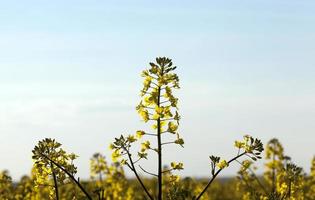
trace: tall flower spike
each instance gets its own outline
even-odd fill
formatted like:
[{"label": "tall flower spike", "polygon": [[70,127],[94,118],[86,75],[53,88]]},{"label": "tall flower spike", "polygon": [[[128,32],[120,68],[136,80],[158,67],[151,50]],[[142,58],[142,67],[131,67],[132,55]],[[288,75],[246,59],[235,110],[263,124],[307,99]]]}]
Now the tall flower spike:
[{"label": "tall flower spike", "polygon": [[[116,160],[124,160],[124,162],[135,174],[142,187],[150,199],[155,199],[150,194],[144,185],[137,173],[137,170],[134,164],[143,159],[147,159],[149,149],[158,154],[158,173],[151,173],[141,168],[145,172],[158,178],[158,193],[157,200],[162,200],[162,181],[163,173],[162,168],[163,164],[162,159],[162,145],[175,144],[183,146],[184,140],[179,136],[178,129],[180,117],[177,106],[178,102],[178,98],[174,97],[173,90],[179,88],[179,77],[173,72],[176,68],[173,64],[171,59],[163,57],[157,57],[155,63],[149,63],[150,67],[142,72],[141,75],[143,78],[143,87],[140,94],[141,99],[136,109],[142,120],[146,123],[152,123],[151,126],[154,132],[138,130],[134,136],[115,138],[115,142],[110,146],[113,151],[112,157]],[[134,160],[130,151],[131,143],[135,142],[146,136],[155,136],[155,141],[146,139],[141,144],[141,148],[138,152],[138,158]],[[173,162],[173,168],[178,170],[183,168],[183,164],[178,162],[175,166]],[[174,138],[170,141],[162,141],[167,139],[161,137],[167,135]],[[127,157],[127,160],[123,158],[121,157]]]}]

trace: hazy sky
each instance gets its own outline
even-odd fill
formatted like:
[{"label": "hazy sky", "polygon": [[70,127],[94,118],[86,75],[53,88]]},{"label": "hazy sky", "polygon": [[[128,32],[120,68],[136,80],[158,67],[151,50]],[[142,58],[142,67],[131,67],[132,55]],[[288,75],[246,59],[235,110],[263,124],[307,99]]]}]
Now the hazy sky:
[{"label": "hazy sky", "polygon": [[[0,169],[9,169],[15,179],[29,172],[32,164],[31,151],[38,140],[51,136],[62,143],[67,151],[77,153],[80,157],[77,162],[80,177],[88,177],[89,169],[89,159],[94,152],[102,152],[109,156],[108,146],[114,137],[122,133],[132,133],[144,127],[134,108],[140,99],[139,94],[142,84],[140,73],[156,56],[169,56],[177,66],[182,88],[176,93],[180,98],[180,111],[182,118],[180,131],[186,142],[185,148],[170,147],[165,150],[166,160],[184,161],[185,167],[184,175],[194,175],[201,176],[210,174],[209,155],[214,154],[228,158],[236,154],[233,144],[235,139],[240,139],[246,133],[260,138],[265,142],[274,137],[278,137],[285,147],[285,152],[308,172],[311,158],[315,155],[315,25],[315,0],[250,0],[190,1],[180,0],[168,1],[138,0],[134,1],[68,0],[45,0],[11,1],[0,0]],[[225,176],[234,174],[237,166],[224,172]],[[143,165],[151,169],[155,162],[148,162]]]}]

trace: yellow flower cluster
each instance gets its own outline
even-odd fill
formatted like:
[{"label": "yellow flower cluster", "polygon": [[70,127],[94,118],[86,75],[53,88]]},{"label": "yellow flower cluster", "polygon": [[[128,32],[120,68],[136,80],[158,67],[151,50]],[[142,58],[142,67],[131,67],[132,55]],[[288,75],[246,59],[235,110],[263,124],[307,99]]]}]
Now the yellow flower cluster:
[{"label": "yellow flower cluster", "polygon": [[217,166],[219,169],[223,169],[229,166],[229,163],[225,160],[221,160],[218,164],[217,162]]},{"label": "yellow flower cluster", "polygon": [[244,153],[251,155],[251,158],[256,161],[257,159],[261,159],[260,153],[261,155],[261,153],[264,149],[262,144],[260,140],[254,138],[248,135],[246,135],[243,137],[243,141],[235,141],[234,146],[239,149],[239,153],[241,149],[242,150],[246,151]]},{"label": "yellow flower cluster", "polygon": [[171,163],[171,168],[174,170],[182,170],[183,168],[183,163],[179,162],[180,163],[172,162]]},{"label": "yellow flower cluster", "polygon": [[[145,122],[152,122],[151,126],[154,132],[139,130],[133,135],[130,135],[126,137],[122,136],[115,138],[115,141],[109,146],[112,151],[112,159],[126,165],[134,172],[136,171],[134,164],[142,159],[148,159],[148,150],[152,150],[158,154],[161,154],[163,145],[172,144],[176,144],[183,147],[184,143],[184,139],[180,137],[178,132],[180,116],[178,112],[178,98],[175,97],[173,93],[173,89],[179,89],[179,77],[173,72],[176,68],[170,59],[162,57],[164,58],[157,58],[155,63],[150,63],[150,68],[142,72],[141,76],[144,78],[143,83],[143,87],[140,94],[142,98],[136,109],[141,118]],[[133,160],[133,154],[131,150],[132,143],[137,141],[141,142],[140,149],[137,153],[138,158]],[[179,170],[183,169],[183,163],[171,162],[172,170]],[[158,156],[159,169],[158,176],[162,177],[163,175],[161,170],[162,166],[162,156]],[[156,141],[148,140],[143,137],[153,136]],[[161,138],[168,133],[170,134],[166,137],[170,137],[170,139]]]},{"label": "yellow flower cluster", "polygon": [[[77,171],[77,169],[72,162],[78,157],[72,153],[68,154],[61,148],[61,144],[53,139],[47,138],[39,142],[32,151],[33,155],[32,157],[34,161],[34,179],[35,187],[38,187],[42,185],[46,185],[53,181],[54,185],[63,184],[67,181],[67,174],[64,172],[66,171],[70,174],[74,175]],[[55,186],[55,189],[50,188],[50,199],[54,199],[57,191]],[[60,168],[61,167],[65,170],[61,170]]]}]

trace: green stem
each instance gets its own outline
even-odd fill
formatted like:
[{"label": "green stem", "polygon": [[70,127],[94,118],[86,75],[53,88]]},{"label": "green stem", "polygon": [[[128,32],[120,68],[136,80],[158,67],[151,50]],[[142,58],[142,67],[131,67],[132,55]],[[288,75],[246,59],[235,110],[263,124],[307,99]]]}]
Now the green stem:
[{"label": "green stem", "polygon": [[[160,116],[157,120],[157,133],[158,151],[158,200],[162,200],[162,149],[161,132],[161,121]],[[157,106],[160,107],[160,97],[161,89],[162,88],[158,87],[158,99]]]},{"label": "green stem", "polygon": [[49,165],[51,165],[53,177],[54,185],[55,192],[56,200],[59,200],[59,193],[57,179],[53,166],[53,165],[52,161],[51,164]]}]

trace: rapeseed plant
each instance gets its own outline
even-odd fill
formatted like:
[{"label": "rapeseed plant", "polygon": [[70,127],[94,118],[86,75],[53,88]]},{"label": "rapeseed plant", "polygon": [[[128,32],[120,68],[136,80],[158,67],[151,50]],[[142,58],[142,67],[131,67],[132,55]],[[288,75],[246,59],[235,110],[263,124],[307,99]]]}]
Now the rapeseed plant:
[{"label": "rapeseed plant", "polygon": [[[73,162],[78,157],[74,154],[64,151],[56,140],[47,138],[39,142],[32,151],[34,163],[31,176],[25,176],[15,185],[7,171],[0,172],[0,200],[20,200],[24,199],[37,200],[47,199],[62,200],[88,199],[109,200],[140,200],[144,199],[157,200],[184,200],[188,199],[197,200],[234,200],[239,199],[248,200],[315,200],[315,156],[312,162],[310,175],[306,176],[301,168],[292,163],[291,159],[285,155],[283,147],[277,139],[273,139],[267,143],[265,154],[265,169],[263,177],[256,176],[255,172],[256,168],[254,164],[258,159],[262,159],[261,155],[264,149],[262,142],[246,134],[243,139],[234,143],[237,153],[228,160],[214,155],[209,156],[210,161],[209,178],[200,180],[179,177],[175,172],[184,169],[184,165],[181,161],[164,162],[165,145],[178,145],[183,148],[185,143],[179,132],[180,115],[178,111],[178,99],[174,93],[179,88],[179,78],[175,72],[176,68],[170,58],[160,57],[148,65],[150,67],[142,72],[143,86],[140,92],[141,99],[136,109],[144,123],[149,124],[151,128],[144,130],[139,130],[132,134],[118,136],[110,146],[112,153],[112,163],[108,163],[101,153],[94,154],[90,160],[90,180],[83,183],[76,177],[77,169]],[[215,181],[221,172],[232,165],[232,163],[238,163],[242,166],[238,173],[238,179],[225,183]],[[152,159],[152,153],[156,155],[156,171],[152,172],[144,168],[140,163]],[[124,165],[135,174],[135,180],[125,177]],[[140,176],[140,171],[152,177],[151,179]],[[140,147],[135,150],[136,146]]]},{"label": "rapeseed plant", "polygon": [[[34,161],[35,183],[35,187],[46,186],[54,189],[50,189],[50,198],[53,199],[59,200],[59,184],[65,184],[69,179],[75,183],[82,191],[88,199],[92,199],[91,197],[83,187],[78,179],[75,178],[75,175],[78,169],[74,166],[73,162],[77,157],[74,153],[68,154],[61,148],[61,143],[59,143],[53,139],[47,138],[38,142],[37,146],[34,147],[32,157]],[[50,182],[53,182],[53,185],[50,185]]]},{"label": "rapeseed plant", "polygon": [[[156,200],[162,200],[163,195],[163,176],[167,173],[171,171],[184,169],[182,162],[171,162],[169,170],[163,171],[163,145],[176,144],[183,147],[184,141],[178,132],[180,116],[178,112],[178,99],[173,94],[173,89],[179,89],[179,77],[173,72],[176,68],[173,64],[171,59],[163,57],[156,58],[156,63],[150,63],[150,68],[143,71],[141,75],[144,78],[143,87],[140,94],[142,98],[136,109],[144,122],[152,124],[152,131],[138,130],[135,134],[124,136],[122,135],[109,145],[112,150],[112,157],[113,161],[120,161],[121,164],[126,165],[135,175],[149,199],[153,200],[155,198],[149,191],[142,181],[135,164],[144,159],[148,159],[148,151],[150,150],[157,154],[157,172],[149,172],[140,166],[139,167],[142,171],[152,176],[157,178],[157,185],[158,191]],[[243,156],[247,155],[254,160],[261,159],[260,154],[263,150],[261,141],[248,136],[244,136],[244,141],[237,141],[235,144],[238,149],[238,155],[228,161],[214,156],[210,156],[212,171],[212,177],[209,182],[200,192],[195,199],[200,199],[211,184],[218,174],[232,162]],[[140,150],[137,154],[137,158],[135,158],[130,149],[134,143],[140,140],[146,136],[154,138],[150,140],[146,139],[142,141]],[[166,134],[175,135],[174,139],[170,141],[163,141]],[[152,146],[154,140],[157,145]]]}]

